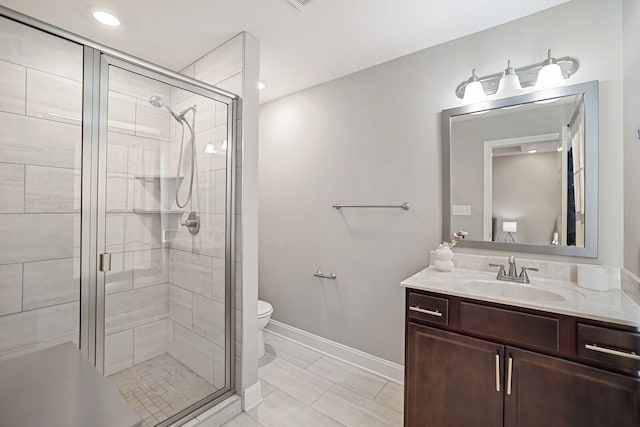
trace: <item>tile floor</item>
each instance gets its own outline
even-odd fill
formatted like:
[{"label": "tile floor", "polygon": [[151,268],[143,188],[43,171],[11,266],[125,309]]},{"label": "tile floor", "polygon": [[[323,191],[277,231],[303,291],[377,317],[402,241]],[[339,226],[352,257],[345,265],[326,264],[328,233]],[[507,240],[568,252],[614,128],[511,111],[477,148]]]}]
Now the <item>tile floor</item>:
[{"label": "tile floor", "polygon": [[[267,354],[260,360],[259,375],[262,385],[263,403],[248,413],[242,413],[224,425],[224,427],[376,427],[399,427],[403,425],[403,387],[376,375],[316,352],[293,342],[265,332],[265,338]],[[208,427],[206,421],[199,426]]]},{"label": "tile floor", "polygon": [[138,415],[143,419],[145,427],[152,426],[168,418],[181,410],[214,392],[215,388],[184,365],[168,354],[164,354],[121,371],[106,378],[112,385],[118,389]]}]

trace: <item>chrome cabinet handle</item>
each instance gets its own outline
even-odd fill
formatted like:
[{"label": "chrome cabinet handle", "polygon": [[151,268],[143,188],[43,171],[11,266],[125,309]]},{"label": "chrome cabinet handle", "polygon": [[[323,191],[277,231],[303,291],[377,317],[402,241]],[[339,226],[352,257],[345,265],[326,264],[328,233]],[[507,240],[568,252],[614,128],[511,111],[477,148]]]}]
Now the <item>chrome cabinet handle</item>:
[{"label": "chrome cabinet handle", "polygon": [[500,355],[498,354],[495,355],[496,367],[496,391],[499,392],[500,392]]},{"label": "chrome cabinet handle", "polygon": [[411,306],[410,305],[409,310],[414,311],[421,313],[427,314],[438,317],[442,317],[443,315],[442,313],[436,310],[436,311],[429,310],[420,308],[421,307],[415,306]]},{"label": "chrome cabinet handle", "polygon": [[595,344],[585,344],[585,349],[595,351],[608,354],[635,360],[640,360],[640,356],[632,352],[626,352],[599,346]]},{"label": "chrome cabinet handle", "polygon": [[512,379],[512,369],[513,361],[512,357],[509,357],[508,361],[507,388],[507,395],[511,395],[511,391],[512,383],[511,385]]}]

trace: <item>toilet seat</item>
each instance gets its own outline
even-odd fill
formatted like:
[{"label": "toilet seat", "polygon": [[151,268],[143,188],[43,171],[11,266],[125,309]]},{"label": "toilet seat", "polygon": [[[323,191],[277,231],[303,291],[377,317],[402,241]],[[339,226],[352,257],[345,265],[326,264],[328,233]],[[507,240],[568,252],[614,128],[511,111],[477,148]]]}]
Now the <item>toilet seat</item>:
[{"label": "toilet seat", "polygon": [[262,318],[267,316],[270,315],[273,311],[273,307],[268,302],[264,301],[258,300],[258,304],[257,309],[258,318]]}]

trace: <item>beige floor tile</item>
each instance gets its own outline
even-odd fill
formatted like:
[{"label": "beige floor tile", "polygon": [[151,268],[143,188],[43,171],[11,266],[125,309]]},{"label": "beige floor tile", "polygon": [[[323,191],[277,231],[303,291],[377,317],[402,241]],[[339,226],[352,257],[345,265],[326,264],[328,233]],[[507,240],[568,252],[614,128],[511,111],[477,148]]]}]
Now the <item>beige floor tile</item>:
[{"label": "beige floor tile", "polygon": [[259,368],[259,378],[265,380],[277,388],[285,392],[308,405],[312,403],[325,392],[331,388],[332,383],[316,375],[279,358],[275,358],[271,362]]},{"label": "beige floor tile", "polygon": [[259,423],[252,418],[246,413],[243,412],[228,422],[223,425],[223,427],[263,427],[263,425]]},{"label": "beige floor tile", "polygon": [[329,417],[306,405],[284,392],[277,390],[272,393],[256,408],[249,412],[250,416],[255,420],[266,427],[340,427],[344,426]]},{"label": "beige floor tile", "polygon": [[326,393],[315,402],[311,407],[317,410],[349,427],[401,427],[403,424],[403,415],[399,413],[349,390],[339,386],[334,386],[330,391]]},{"label": "beige floor tile", "polygon": [[404,386],[389,381],[375,399],[376,402],[400,413],[404,413]]},{"label": "beige floor tile", "polygon": [[260,379],[261,384],[262,396],[263,399],[271,393],[277,390],[277,388],[264,379]]},{"label": "beige floor tile", "polygon": [[305,369],[323,357],[323,355],[315,351],[286,339],[274,335],[267,332],[265,332],[266,343],[266,350],[278,357]]},{"label": "beige floor tile", "polygon": [[307,370],[327,380],[344,387],[361,395],[370,399],[374,399],[386,384],[386,380],[378,376],[353,366],[330,357],[324,357],[319,360],[307,368]]}]

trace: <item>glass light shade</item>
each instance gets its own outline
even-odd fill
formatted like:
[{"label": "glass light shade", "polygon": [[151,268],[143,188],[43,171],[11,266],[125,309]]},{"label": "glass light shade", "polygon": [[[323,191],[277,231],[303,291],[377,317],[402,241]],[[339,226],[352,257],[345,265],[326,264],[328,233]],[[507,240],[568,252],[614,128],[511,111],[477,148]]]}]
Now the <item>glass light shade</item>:
[{"label": "glass light shade", "polygon": [[481,102],[486,99],[486,95],[483,88],[481,83],[478,81],[473,81],[468,84],[465,88],[464,96],[463,99],[463,103],[467,104],[471,104]]},{"label": "glass light shade", "polygon": [[497,93],[496,92],[497,97],[506,97],[516,95],[522,93],[523,89],[520,82],[518,75],[514,73],[510,74],[505,73],[499,82]]},{"label": "glass light shade", "polygon": [[551,63],[546,65],[540,69],[537,80],[535,86],[535,90],[541,90],[553,88],[563,86],[566,82],[562,73],[562,71],[559,65],[555,63]]}]

